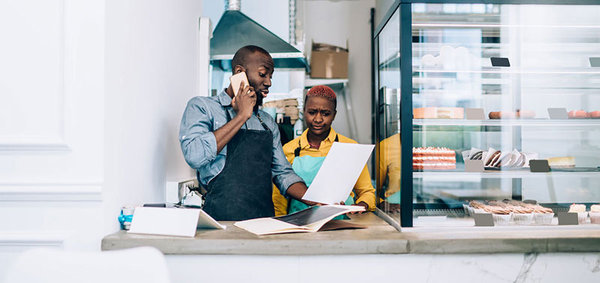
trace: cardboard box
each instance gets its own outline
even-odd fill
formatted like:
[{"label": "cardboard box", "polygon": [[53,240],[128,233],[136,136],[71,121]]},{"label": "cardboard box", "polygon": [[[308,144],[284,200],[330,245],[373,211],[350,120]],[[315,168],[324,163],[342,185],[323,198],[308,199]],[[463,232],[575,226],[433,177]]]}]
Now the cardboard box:
[{"label": "cardboard box", "polygon": [[327,44],[321,43],[316,43],[312,42],[310,63],[311,71],[310,78],[348,78],[348,49]]}]

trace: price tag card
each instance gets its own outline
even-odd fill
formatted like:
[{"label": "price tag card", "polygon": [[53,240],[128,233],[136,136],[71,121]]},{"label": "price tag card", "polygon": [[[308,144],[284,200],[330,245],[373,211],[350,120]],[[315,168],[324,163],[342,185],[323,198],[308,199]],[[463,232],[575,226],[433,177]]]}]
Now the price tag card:
[{"label": "price tag card", "polygon": [[545,160],[530,160],[529,164],[531,173],[532,172],[550,172],[550,169],[548,161],[548,160],[543,159]]},{"label": "price tag card", "polygon": [[494,226],[493,217],[491,213],[476,213],[474,214],[475,226]]},{"label": "price tag card", "polygon": [[484,167],[483,160],[465,160],[465,171],[468,172],[484,172]]},{"label": "price tag card", "polygon": [[561,212],[557,213],[559,224],[560,225],[577,225],[579,224],[578,219],[578,213]]},{"label": "price tag card", "polygon": [[467,108],[465,109],[466,115],[466,119],[469,120],[485,120],[485,116],[484,111],[482,108]]},{"label": "price tag card", "polygon": [[549,108],[547,109],[549,116],[549,118],[552,119],[568,119],[568,116],[566,108]]},{"label": "price tag card", "polygon": [[493,67],[510,67],[510,63],[508,58],[504,57],[491,57],[490,59]]}]

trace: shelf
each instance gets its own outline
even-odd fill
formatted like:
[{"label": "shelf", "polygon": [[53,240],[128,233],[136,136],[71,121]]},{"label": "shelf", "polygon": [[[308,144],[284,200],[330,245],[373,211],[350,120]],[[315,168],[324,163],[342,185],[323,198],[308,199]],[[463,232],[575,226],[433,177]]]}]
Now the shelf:
[{"label": "shelf", "polygon": [[448,74],[461,73],[484,74],[576,74],[580,75],[584,74],[595,75],[600,75],[600,70],[594,70],[590,67],[570,68],[565,68],[553,70],[541,69],[520,69],[513,67],[498,67],[482,66],[483,70],[454,70],[432,69],[422,69],[417,66],[413,66],[413,73],[439,73]]},{"label": "shelf", "polygon": [[309,78],[305,78],[304,82],[304,86],[306,87],[310,87],[318,85],[330,85],[341,84],[345,84],[349,83],[347,78],[341,79],[323,79]]},{"label": "shelf", "polygon": [[508,119],[486,120],[475,120],[453,119],[413,119],[413,125],[426,126],[554,126],[593,126],[595,127],[600,126],[600,119],[568,119],[564,120],[560,119]]},{"label": "shelf", "polygon": [[478,180],[482,178],[511,179],[517,178],[548,177],[572,177],[583,178],[596,177],[600,178],[600,171],[594,172],[559,172],[535,173],[525,170],[507,170],[505,171],[495,171],[475,172],[453,171],[437,171],[413,172],[413,178],[445,181],[454,180],[466,182],[470,180]]},{"label": "shelf", "polygon": [[[456,77],[425,77],[413,76],[413,85],[426,85],[437,84],[445,82],[452,82],[456,81]],[[509,85],[513,82],[508,79],[494,78],[480,78],[480,85]]]},{"label": "shelf", "polygon": [[420,28],[499,28],[506,28],[525,29],[523,28],[547,29],[551,30],[558,29],[599,29],[600,26],[596,25],[540,25],[542,24],[534,25],[503,24],[497,23],[467,23],[463,22],[457,23],[446,22],[430,23],[424,23],[413,22],[412,27],[413,29]]}]

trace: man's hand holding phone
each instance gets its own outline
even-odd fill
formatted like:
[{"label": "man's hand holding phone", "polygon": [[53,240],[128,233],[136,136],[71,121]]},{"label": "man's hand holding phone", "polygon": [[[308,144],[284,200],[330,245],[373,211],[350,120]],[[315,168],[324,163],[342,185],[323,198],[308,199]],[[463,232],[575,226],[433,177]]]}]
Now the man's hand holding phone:
[{"label": "man's hand holding phone", "polygon": [[249,84],[246,73],[244,72],[238,72],[240,73],[235,74],[230,77],[230,83],[232,87],[234,97],[235,95],[236,97],[240,90],[249,85]]},{"label": "man's hand holding phone", "polygon": [[232,105],[234,109],[238,115],[242,115],[246,120],[250,118],[252,114],[257,99],[256,94],[253,88],[249,84],[245,72],[241,72],[231,77],[230,79],[233,91],[234,91],[234,96],[232,100]]}]

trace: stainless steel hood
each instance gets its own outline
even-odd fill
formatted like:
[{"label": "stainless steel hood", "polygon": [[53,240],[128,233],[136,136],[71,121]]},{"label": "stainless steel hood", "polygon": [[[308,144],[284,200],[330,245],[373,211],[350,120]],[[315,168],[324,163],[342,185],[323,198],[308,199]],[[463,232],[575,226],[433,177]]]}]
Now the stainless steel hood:
[{"label": "stainless steel hood", "polygon": [[211,64],[214,67],[226,71],[231,71],[231,61],[236,51],[240,48],[247,45],[256,45],[262,47],[270,53],[274,60],[275,68],[284,69],[301,69],[308,70],[308,65],[303,53],[244,14],[238,10],[226,10],[219,21],[213,32],[213,36],[210,42]]}]

